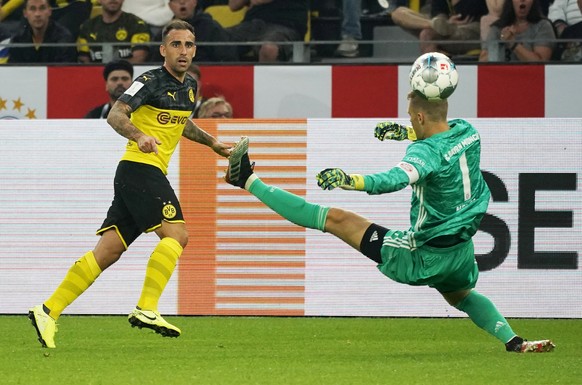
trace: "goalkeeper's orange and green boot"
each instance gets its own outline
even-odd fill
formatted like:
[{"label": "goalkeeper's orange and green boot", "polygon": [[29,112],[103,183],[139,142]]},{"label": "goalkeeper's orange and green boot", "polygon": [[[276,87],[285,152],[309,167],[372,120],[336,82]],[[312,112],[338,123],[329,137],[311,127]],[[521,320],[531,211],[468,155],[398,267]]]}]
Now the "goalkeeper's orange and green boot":
[{"label": "goalkeeper's orange and green boot", "polygon": [[54,340],[55,333],[57,332],[56,321],[45,310],[43,305],[37,305],[29,310],[28,317],[31,320],[32,324],[36,331],[38,336],[38,340],[44,348],[55,348],[56,346]]}]

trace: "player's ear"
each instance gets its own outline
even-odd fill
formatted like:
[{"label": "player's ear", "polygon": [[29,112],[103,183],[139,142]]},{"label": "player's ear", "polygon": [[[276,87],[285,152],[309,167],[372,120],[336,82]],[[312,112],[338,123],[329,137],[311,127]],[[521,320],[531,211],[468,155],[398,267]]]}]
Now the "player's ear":
[{"label": "player's ear", "polygon": [[161,56],[165,58],[165,53],[166,55],[165,48],[165,47],[162,43],[159,48],[159,49]]}]

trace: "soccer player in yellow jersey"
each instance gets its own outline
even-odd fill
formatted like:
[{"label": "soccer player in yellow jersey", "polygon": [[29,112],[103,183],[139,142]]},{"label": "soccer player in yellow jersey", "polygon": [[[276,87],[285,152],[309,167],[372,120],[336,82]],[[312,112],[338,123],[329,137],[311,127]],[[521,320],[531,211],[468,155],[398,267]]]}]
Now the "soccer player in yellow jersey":
[{"label": "soccer player in yellow jersey", "polygon": [[131,325],[151,329],[165,337],[178,337],[181,333],[180,329],[164,320],[158,312],[158,301],[175,268],[177,261],[188,241],[188,235],[178,199],[166,176],[168,164],[181,136],[209,147],[217,154],[226,157],[230,155],[230,146],[221,142],[201,129],[188,118],[194,108],[197,83],[187,72],[196,51],[194,29],[189,23],[179,20],[170,23],[163,29],[163,40],[159,51],[165,59],[163,66],[142,74],[118,100],[111,109],[107,121],[116,132],[128,139],[126,150],[118,166],[114,181],[114,198],[105,220],[97,233],[100,237],[94,249],[88,252],[73,264],[59,286],[45,302],[30,309],[29,316],[37,332],[40,343],[45,347],[55,348],[56,321],[66,307],[82,294],[97,278],[101,272],[116,262],[135,239],[145,232],[155,232],[160,239],[149,259],[142,292],[136,307],[128,318]]}]

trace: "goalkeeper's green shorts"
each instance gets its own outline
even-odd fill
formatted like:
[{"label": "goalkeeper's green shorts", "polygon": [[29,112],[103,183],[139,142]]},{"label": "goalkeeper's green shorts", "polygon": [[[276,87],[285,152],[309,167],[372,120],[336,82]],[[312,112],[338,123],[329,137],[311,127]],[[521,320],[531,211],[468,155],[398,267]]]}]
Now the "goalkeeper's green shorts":
[{"label": "goalkeeper's green shorts", "polygon": [[471,240],[450,247],[438,248],[425,245],[411,251],[408,239],[408,232],[390,230],[385,236],[381,251],[382,263],[378,265],[378,269],[385,275],[396,282],[417,286],[428,286],[434,288],[440,292],[445,293],[474,288],[477,282],[479,273],[474,254],[474,246]]}]

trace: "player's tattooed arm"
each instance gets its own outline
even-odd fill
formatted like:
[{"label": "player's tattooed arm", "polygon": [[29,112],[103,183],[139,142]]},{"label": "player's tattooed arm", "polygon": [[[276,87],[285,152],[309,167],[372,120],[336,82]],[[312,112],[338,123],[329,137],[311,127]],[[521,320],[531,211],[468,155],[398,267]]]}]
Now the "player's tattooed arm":
[{"label": "player's tattooed arm", "polygon": [[157,138],[147,135],[140,130],[131,122],[130,118],[132,110],[130,106],[127,104],[118,100],[113,106],[110,111],[107,118],[108,123],[117,133],[126,138],[137,143],[139,150],[145,153],[158,153],[157,145],[162,144]]},{"label": "player's tattooed arm", "polygon": [[132,110],[129,105],[118,100],[112,107],[108,115],[107,120],[108,124],[118,133],[122,136],[130,140],[136,141],[143,133],[132,124],[130,117]]},{"label": "player's tattooed arm", "polygon": [[228,157],[230,153],[231,146],[230,146],[219,141],[211,135],[206,132],[192,121],[193,120],[188,119],[185,125],[185,127],[182,135],[187,138],[198,143],[205,145],[212,148],[214,152],[224,157]]}]

